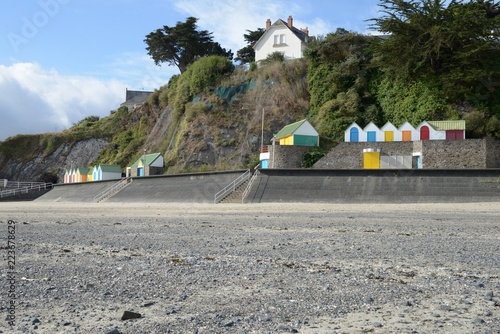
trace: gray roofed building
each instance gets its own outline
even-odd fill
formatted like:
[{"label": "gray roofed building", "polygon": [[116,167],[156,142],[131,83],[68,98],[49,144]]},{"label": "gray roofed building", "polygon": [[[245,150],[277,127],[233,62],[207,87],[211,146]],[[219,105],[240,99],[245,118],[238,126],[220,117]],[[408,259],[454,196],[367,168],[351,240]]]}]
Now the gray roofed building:
[{"label": "gray roofed building", "polygon": [[154,93],[150,91],[140,91],[130,90],[126,89],[126,97],[125,102],[120,105],[121,106],[126,106],[130,112],[130,110],[132,110],[141,105],[146,101],[150,94]]}]

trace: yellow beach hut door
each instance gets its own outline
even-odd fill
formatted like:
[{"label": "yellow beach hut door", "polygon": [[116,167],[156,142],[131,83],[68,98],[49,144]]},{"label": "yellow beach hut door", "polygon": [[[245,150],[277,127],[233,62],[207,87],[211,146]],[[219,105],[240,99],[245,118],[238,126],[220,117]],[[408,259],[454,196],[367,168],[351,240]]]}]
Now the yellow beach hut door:
[{"label": "yellow beach hut door", "polygon": [[363,152],[363,165],[364,169],[380,169],[380,149],[364,149]]}]

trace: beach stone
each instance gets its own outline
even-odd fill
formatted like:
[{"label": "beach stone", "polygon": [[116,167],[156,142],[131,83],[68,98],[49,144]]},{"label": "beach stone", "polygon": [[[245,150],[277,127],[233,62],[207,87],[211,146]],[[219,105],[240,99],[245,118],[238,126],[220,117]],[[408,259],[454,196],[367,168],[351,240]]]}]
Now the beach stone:
[{"label": "beach stone", "polygon": [[289,326],[285,324],[280,324],[278,327],[278,331],[281,331],[289,333],[298,333],[298,330]]},{"label": "beach stone", "polygon": [[445,311],[450,311],[454,309],[449,305],[441,305],[437,308],[440,310]]},{"label": "beach stone", "polygon": [[485,296],[486,300],[490,300],[489,301],[493,300],[494,293],[492,292],[494,291],[488,291],[485,294]]},{"label": "beach stone", "polygon": [[235,325],[235,321],[234,320],[230,320],[222,325],[224,326],[222,327],[231,327]]},{"label": "beach stone", "polygon": [[143,316],[139,313],[138,313],[130,311],[124,311],[123,316],[122,314],[121,320],[126,321],[124,320],[136,319],[140,318]]},{"label": "beach stone", "polygon": [[363,301],[365,304],[372,304],[374,301],[372,297],[370,296],[366,297],[365,297]]}]

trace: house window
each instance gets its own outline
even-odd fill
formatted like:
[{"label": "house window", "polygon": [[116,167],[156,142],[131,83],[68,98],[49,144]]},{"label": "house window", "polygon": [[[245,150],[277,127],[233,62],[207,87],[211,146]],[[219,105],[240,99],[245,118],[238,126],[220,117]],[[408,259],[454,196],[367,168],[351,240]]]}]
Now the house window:
[{"label": "house window", "polygon": [[285,34],[279,34],[275,35],[274,36],[274,45],[282,45],[286,43],[286,41]]}]

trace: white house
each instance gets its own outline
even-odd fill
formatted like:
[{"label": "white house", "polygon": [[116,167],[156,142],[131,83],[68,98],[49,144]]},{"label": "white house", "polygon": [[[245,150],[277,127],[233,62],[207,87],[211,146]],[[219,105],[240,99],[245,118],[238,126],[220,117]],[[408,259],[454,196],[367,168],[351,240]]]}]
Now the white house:
[{"label": "white house", "polygon": [[298,29],[293,26],[293,17],[289,15],[287,23],[281,19],[278,19],[275,23],[271,24],[271,20],[269,18],[266,22],[266,30],[259,40],[254,44],[255,56],[255,61],[258,62],[266,59],[267,56],[275,52],[281,52],[285,57],[285,59],[291,59],[302,58],[307,43],[313,39],[309,36],[309,32],[307,28],[303,29]]}]

